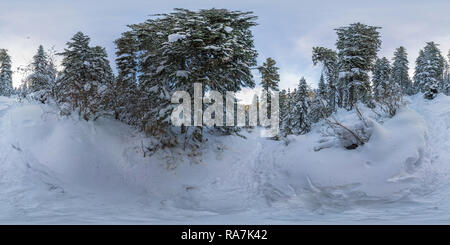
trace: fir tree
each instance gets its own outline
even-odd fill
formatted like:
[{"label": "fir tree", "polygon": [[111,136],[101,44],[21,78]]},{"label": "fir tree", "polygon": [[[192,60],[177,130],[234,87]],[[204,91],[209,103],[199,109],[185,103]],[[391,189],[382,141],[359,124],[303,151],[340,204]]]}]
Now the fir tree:
[{"label": "fir tree", "polygon": [[406,49],[402,46],[398,48],[395,50],[393,60],[392,75],[392,79],[399,84],[400,84],[403,94],[405,94],[412,95],[414,91],[413,88],[411,80],[410,80],[408,71],[409,69],[408,65],[409,63],[407,57]]},{"label": "fir tree", "polygon": [[0,95],[3,96],[10,96],[13,92],[14,91],[12,83],[11,57],[8,54],[6,49],[0,49]]},{"label": "fir tree", "polygon": [[340,60],[340,69],[339,78],[344,87],[344,106],[350,111],[359,100],[367,104],[371,104],[371,90],[368,72],[372,70],[376,56],[381,44],[380,35],[378,31],[379,27],[370,26],[359,23],[356,23],[349,26],[336,29],[338,37],[336,45],[337,47]]}]

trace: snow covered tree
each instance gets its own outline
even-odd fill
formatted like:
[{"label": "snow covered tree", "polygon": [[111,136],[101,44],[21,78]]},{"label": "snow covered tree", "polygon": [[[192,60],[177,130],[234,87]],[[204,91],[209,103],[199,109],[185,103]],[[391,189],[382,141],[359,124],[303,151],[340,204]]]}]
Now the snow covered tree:
[{"label": "snow covered tree", "polygon": [[408,65],[409,63],[407,58],[407,54],[406,49],[402,46],[398,48],[395,50],[393,60],[392,75],[392,79],[399,84],[400,84],[403,94],[405,94],[412,95],[414,91],[413,92],[413,88],[411,80],[410,80],[408,71],[409,69]]},{"label": "snow covered tree", "polygon": [[315,66],[319,62],[323,64],[323,72],[325,73],[326,79],[327,103],[330,111],[334,111],[336,109],[336,105],[342,106],[342,100],[339,99],[342,97],[342,89],[338,89],[338,74],[339,68],[338,70],[339,65],[337,53],[333,50],[321,47],[314,47],[313,52],[312,59]]},{"label": "snow covered tree", "polygon": [[446,69],[443,88],[444,93],[449,96],[450,94],[450,63],[450,51],[449,49],[448,58],[448,62],[446,62]]},{"label": "snow covered tree", "polygon": [[3,96],[10,96],[13,92],[14,91],[12,83],[11,57],[8,54],[6,49],[0,49],[0,95]]},{"label": "snow covered tree", "polygon": [[323,73],[322,73],[319,80],[318,86],[317,95],[322,98],[326,98],[327,96],[327,89],[324,79]]},{"label": "snow covered tree", "polygon": [[372,78],[374,94],[374,98],[380,108],[391,116],[394,116],[397,110],[401,103],[402,99],[402,91],[401,86],[398,80],[394,80],[391,66],[387,58],[384,57],[376,60]]},{"label": "snow covered tree", "polygon": [[94,47],[89,47],[90,38],[81,32],[77,32],[67,44],[67,48],[59,55],[63,56],[62,64],[64,68],[59,79],[57,84],[58,96],[58,101],[64,108],[64,113],[69,113],[72,111],[76,111],[80,117],[86,120],[97,119],[100,114],[107,111],[111,105],[110,100],[111,87],[114,77],[104,48],[98,46]]},{"label": "snow covered tree", "polygon": [[267,111],[269,118],[271,115],[271,101],[272,95],[271,91],[278,91],[278,84],[280,80],[280,76],[278,72],[279,68],[276,65],[276,61],[271,58],[270,57],[266,59],[266,63],[265,61],[262,66],[258,67],[258,69],[261,75],[261,80],[260,84],[265,91],[267,91],[267,102],[264,98],[264,100],[260,102],[264,104],[262,105],[266,104]]},{"label": "snow covered tree", "polygon": [[280,80],[280,76],[278,72],[279,68],[276,65],[276,61],[269,57],[265,61],[262,66],[258,67],[258,69],[261,75],[261,81],[260,85],[267,91],[269,91],[269,89],[274,91],[278,91],[278,84]]},{"label": "snow covered tree", "polygon": [[428,42],[424,49],[419,51],[419,56],[416,61],[416,68],[414,78],[416,87],[420,92],[424,93],[424,97],[428,99],[432,99],[436,97],[436,96],[442,88],[444,83],[444,72],[445,60],[440,51],[437,44],[433,42]]},{"label": "snow covered tree", "polygon": [[[214,9],[195,11],[191,11],[184,9],[176,9],[173,13],[158,15],[156,19],[150,19],[143,23],[130,26],[134,35],[138,37],[139,55],[139,89],[143,94],[145,112],[141,120],[143,129],[147,132],[159,138],[162,146],[172,146],[177,144],[178,127],[174,128],[171,124],[170,118],[172,110],[176,105],[170,103],[171,95],[176,91],[182,91],[193,92],[193,83],[202,83],[203,94],[211,89],[225,94],[225,91],[238,91],[243,87],[254,87],[254,83],[251,68],[255,66],[257,53],[254,47],[252,33],[249,28],[257,24],[253,21],[257,18],[250,12],[231,11],[224,9]],[[184,139],[191,142],[202,141],[202,129],[198,127],[181,128],[181,134],[185,135]]]},{"label": "snow covered tree", "polygon": [[373,73],[372,79],[373,87],[373,91],[375,100],[379,99],[383,96],[383,92],[386,87],[385,84],[391,81],[391,67],[389,62],[387,58],[383,57],[384,58],[378,59],[376,60]]},{"label": "snow covered tree", "polygon": [[121,37],[115,41],[117,51],[116,52],[116,63],[118,71],[118,76],[115,82],[113,91],[114,95],[114,103],[113,107],[115,112],[115,118],[132,125],[137,125],[143,113],[139,98],[139,90],[137,89],[138,81],[137,77],[138,67],[138,50],[137,38],[133,32],[128,31],[123,33]]},{"label": "snow covered tree", "polygon": [[280,91],[279,98],[279,115],[280,121],[279,119],[280,127],[280,131],[283,131],[282,128],[283,121],[286,119],[287,113],[287,103],[288,95],[286,90],[284,89]]},{"label": "snow covered tree", "polygon": [[25,80],[25,88],[29,93],[33,93],[33,97],[42,102],[45,103],[49,97],[54,96],[52,94],[55,83],[57,72],[52,60],[44,50],[43,46],[40,45],[36,54],[33,58],[30,69],[31,69],[31,73]]},{"label": "snow covered tree", "polygon": [[291,114],[293,118],[293,130],[292,130],[294,134],[304,134],[310,131],[311,126],[311,122],[309,116],[309,111],[310,113],[309,106],[310,100],[309,96],[310,92],[309,88],[304,77],[302,77],[299,82],[298,87],[293,96],[293,104],[291,110]]},{"label": "snow covered tree", "polygon": [[286,95],[282,97],[280,94],[280,97],[281,101],[280,102],[281,109],[280,116],[281,114],[280,125],[280,130],[284,137],[285,136],[292,134],[294,129],[295,123],[295,119],[292,113],[294,105],[294,96],[296,93],[296,88],[292,93],[290,89],[289,88],[286,94]]},{"label": "snow covered tree", "polygon": [[340,62],[339,79],[345,88],[344,92],[344,106],[350,111],[359,100],[367,104],[371,104],[371,89],[368,72],[372,70],[374,62],[381,45],[380,34],[378,31],[379,27],[370,26],[360,23],[356,23],[348,26],[336,29],[338,37],[336,44]]}]

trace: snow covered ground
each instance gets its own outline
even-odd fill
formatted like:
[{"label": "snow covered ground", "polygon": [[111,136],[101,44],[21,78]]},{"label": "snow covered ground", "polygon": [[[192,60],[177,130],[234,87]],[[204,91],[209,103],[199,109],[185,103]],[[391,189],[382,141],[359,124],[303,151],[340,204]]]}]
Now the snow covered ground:
[{"label": "snow covered ground", "polygon": [[[320,144],[322,127],[318,124],[309,135],[290,136],[287,147],[283,141],[273,141],[259,137],[258,128],[242,134],[247,138],[237,136],[212,137],[198,156],[188,158],[179,150],[175,149],[144,156],[142,148],[147,142],[140,133],[121,123],[106,119],[88,122],[58,116],[54,109],[44,105],[0,97],[0,223],[7,224],[237,224],[398,223],[450,223],[450,97],[441,95],[433,101],[425,101],[418,95],[407,99],[411,102],[393,118],[381,123],[374,123],[372,138],[368,143],[354,150],[347,150],[337,145],[314,152],[315,147]],[[352,115],[341,111],[337,116],[345,123]]]}]

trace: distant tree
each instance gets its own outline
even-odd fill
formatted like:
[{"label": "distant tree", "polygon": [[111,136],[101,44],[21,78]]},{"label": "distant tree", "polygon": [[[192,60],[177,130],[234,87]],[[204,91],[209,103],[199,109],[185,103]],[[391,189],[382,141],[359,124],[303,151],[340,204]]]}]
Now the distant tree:
[{"label": "distant tree", "polygon": [[372,79],[373,87],[373,91],[375,100],[381,99],[380,98],[385,95],[383,95],[383,91],[385,90],[387,82],[388,83],[390,83],[392,77],[391,74],[391,67],[389,62],[387,58],[383,57],[384,58],[378,59],[376,60],[373,73]]},{"label": "distant tree", "polygon": [[309,116],[308,116],[310,111],[309,108],[310,99],[309,96],[310,91],[305,79],[302,77],[295,92],[293,96],[293,104],[291,110],[291,114],[294,119],[293,126],[293,134],[304,134],[310,131],[311,126],[311,122]]},{"label": "distant tree", "polygon": [[262,87],[267,93],[267,102],[264,98],[262,102],[261,100],[262,106],[266,106],[268,115],[270,118],[271,114],[271,109],[270,111],[271,105],[272,91],[278,91],[278,85],[280,80],[280,76],[278,72],[279,68],[276,65],[276,61],[269,57],[265,61],[262,66],[258,67],[258,69],[261,75],[261,80],[260,84]]},{"label": "distant tree", "polygon": [[323,74],[321,74],[318,85],[318,88],[317,95],[321,97],[322,98],[326,98],[327,96],[327,88],[325,83]]},{"label": "distant tree", "polygon": [[274,91],[278,91],[278,84],[280,80],[280,76],[278,71],[279,69],[276,65],[276,61],[269,57],[265,61],[262,66],[258,67],[258,69],[261,75],[261,81],[260,85],[266,90],[268,91],[269,89]]},{"label": "distant tree", "polygon": [[293,134],[293,129],[295,125],[295,119],[292,113],[294,105],[294,96],[296,92],[296,88],[292,93],[290,89],[289,88],[287,92],[284,97],[280,95],[280,98],[283,98],[280,102],[281,109],[280,130],[284,137],[285,136],[292,134]]},{"label": "distant tree", "polygon": [[406,50],[402,45],[401,47],[397,48],[394,54],[392,72],[392,79],[399,84],[400,84],[403,94],[406,94],[411,95],[414,93],[411,78],[410,80],[409,75],[408,71],[409,71],[407,55]]}]

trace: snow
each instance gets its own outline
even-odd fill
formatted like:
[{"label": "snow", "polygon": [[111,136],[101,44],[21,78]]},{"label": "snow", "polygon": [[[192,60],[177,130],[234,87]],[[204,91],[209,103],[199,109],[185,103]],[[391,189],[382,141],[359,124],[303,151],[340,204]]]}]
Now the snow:
[{"label": "snow", "polygon": [[180,70],[176,71],[176,76],[179,77],[188,78],[189,74],[189,72],[185,70]]},{"label": "snow", "polygon": [[[309,134],[289,137],[289,143],[261,138],[259,129],[242,130],[243,137],[235,136],[218,137],[211,135],[196,157],[187,157],[181,148],[167,149],[146,157],[141,149],[152,141],[132,128],[114,120],[102,118],[94,122],[87,122],[74,117],[60,117],[54,107],[32,102],[21,102],[0,96],[0,223],[15,224],[269,224],[346,223],[448,223],[450,212],[450,97],[442,95],[431,101],[424,100],[422,94],[408,98],[409,104],[400,110],[394,118],[381,120],[363,108],[363,114],[372,118],[372,134],[368,143],[353,150],[347,150],[338,143],[316,152],[314,148],[324,140],[322,124],[317,124]],[[346,125],[356,122],[354,113],[339,111],[336,118]]]},{"label": "snow", "polygon": [[175,42],[179,40],[183,39],[187,36],[185,35],[184,35],[177,33],[172,34],[168,35],[168,42],[170,43]]},{"label": "snow", "polygon": [[227,33],[231,33],[233,30],[234,29],[228,26],[225,26],[224,29]]}]

